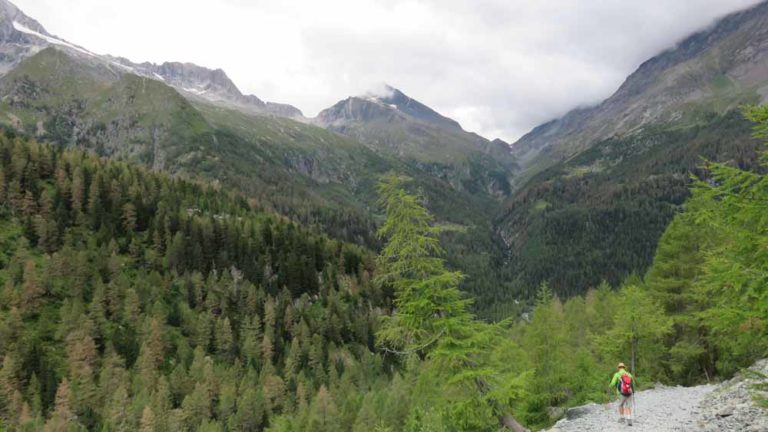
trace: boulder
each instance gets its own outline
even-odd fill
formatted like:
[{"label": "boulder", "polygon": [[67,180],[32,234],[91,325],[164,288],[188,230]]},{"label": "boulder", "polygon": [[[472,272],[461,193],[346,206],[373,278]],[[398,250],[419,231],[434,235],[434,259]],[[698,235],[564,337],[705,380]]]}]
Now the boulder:
[{"label": "boulder", "polygon": [[568,420],[572,420],[577,419],[584,416],[592,414],[600,409],[600,405],[594,403],[586,405],[577,407],[570,408],[566,411],[565,415]]}]

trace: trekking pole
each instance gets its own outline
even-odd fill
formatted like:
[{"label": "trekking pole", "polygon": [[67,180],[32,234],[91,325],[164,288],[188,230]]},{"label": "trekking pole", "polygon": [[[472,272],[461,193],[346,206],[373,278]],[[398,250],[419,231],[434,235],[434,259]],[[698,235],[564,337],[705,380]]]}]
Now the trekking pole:
[{"label": "trekking pole", "polygon": [[633,392],[632,399],[632,410],[633,416],[636,420],[637,417],[636,402],[636,392]]}]

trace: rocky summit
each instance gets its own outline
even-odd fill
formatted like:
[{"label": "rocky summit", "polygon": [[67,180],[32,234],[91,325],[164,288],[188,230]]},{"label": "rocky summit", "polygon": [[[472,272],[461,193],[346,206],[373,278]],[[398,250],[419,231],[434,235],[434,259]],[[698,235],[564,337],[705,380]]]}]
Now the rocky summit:
[{"label": "rocky summit", "polygon": [[382,91],[347,98],[320,112],[313,123],[357,140],[380,153],[397,157],[448,181],[458,189],[489,194],[499,197],[507,197],[510,191],[509,183],[517,167],[508,145],[501,140],[491,141],[476,134],[464,131],[459,123],[440,114],[431,108],[390,86],[386,86]]}]

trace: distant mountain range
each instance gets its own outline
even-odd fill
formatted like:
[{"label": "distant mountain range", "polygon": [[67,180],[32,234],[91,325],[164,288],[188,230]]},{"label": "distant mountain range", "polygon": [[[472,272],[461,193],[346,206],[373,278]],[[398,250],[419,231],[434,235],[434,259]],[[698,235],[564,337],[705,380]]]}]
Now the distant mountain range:
[{"label": "distant mountain range", "polygon": [[[66,147],[87,149],[100,155],[142,164],[175,174],[235,187],[264,206],[303,224],[314,226],[337,238],[376,247],[375,225],[378,215],[375,186],[380,176],[390,171],[409,176],[441,223],[452,228],[445,233],[448,247],[456,249],[454,265],[478,276],[466,288],[478,293],[484,290],[475,284],[498,285],[490,219],[510,192],[510,182],[517,167],[506,143],[493,142],[462,130],[458,123],[391,88],[392,99],[366,99],[383,113],[371,116],[334,117],[333,107],[315,119],[307,119],[293,106],[261,101],[257,96],[243,94],[222,70],[213,70],[186,63],[135,63],[123,58],[97,54],[48,33],[45,28],[5,0],[0,0],[0,48],[3,73],[0,77],[0,125],[15,132]],[[471,259],[472,264],[457,262]]]},{"label": "distant mountain range", "polygon": [[[459,182],[454,186],[476,192],[482,189],[493,195],[506,197],[510,192],[510,177],[516,169],[516,163],[510,152],[509,145],[501,140],[490,141],[476,134],[464,131],[458,122],[443,116],[425,105],[409,97],[397,89],[386,86],[381,94],[371,94],[348,98],[319,113],[313,123],[355,139],[376,151],[417,163],[421,167],[442,178],[451,178]],[[470,181],[478,184],[469,185]]]}]

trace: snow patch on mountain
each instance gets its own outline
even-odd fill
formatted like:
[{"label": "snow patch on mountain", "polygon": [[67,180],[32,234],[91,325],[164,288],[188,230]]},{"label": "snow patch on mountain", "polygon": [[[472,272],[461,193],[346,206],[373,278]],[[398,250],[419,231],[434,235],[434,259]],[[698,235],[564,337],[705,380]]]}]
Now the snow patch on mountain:
[{"label": "snow patch on mountain", "polygon": [[56,45],[63,46],[89,56],[96,57],[96,54],[93,53],[82,48],[62,40],[42,34],[29,28],[22,24],[17,21],[12,21],[13,26],[17,31],[34,36],[44,40],[49,43]]},{"label": "snow patch on mountain", "polygon": [[204,94],[207,93],[207,90],[201,90],[197,89],[189,88],[182,87],[182,90],[199,96]]},{"label": "snow patch on mountain", "polygon": [[135,68],[123,64],[118,62],[112,61],[110,61],[111,64],[115,66],[119,67],[129,72],[136,73],[136,72]]}]

